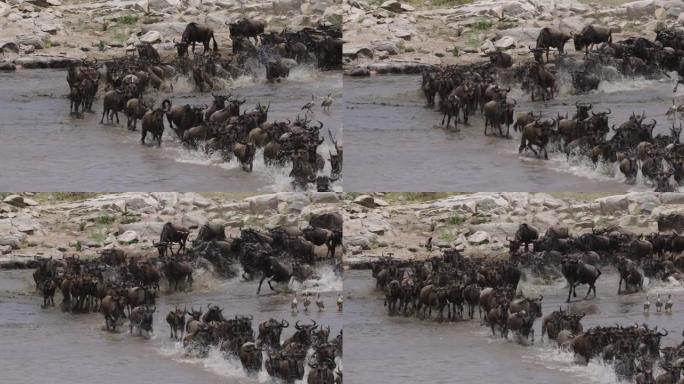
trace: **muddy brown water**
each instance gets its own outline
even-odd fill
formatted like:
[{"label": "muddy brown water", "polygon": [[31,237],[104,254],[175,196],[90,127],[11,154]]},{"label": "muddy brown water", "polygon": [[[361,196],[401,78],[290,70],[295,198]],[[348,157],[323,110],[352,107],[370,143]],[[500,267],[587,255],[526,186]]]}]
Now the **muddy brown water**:
[{"label": "muddy brown water", "polygon": [[0,347],[2,383],[58,383],[83,384],[96,382],[108,384],[135,383],[156,383],[183,384],[192,382],[243,384],[272,382],[265,370],[255,377],[245,375],[238,360],[226,360],[218,350],[212,349],[207,358],[201,359],[184,355],[181,343],[169,339],[169,329],[164,318],[172,306],[203,307],[210,303],[224,308],[224,315],[229,318],[237,314],[254,314],[253,327],[256,331],[258,323],[272,317],[287,319],[292,325],[283,331],[282,340],[291,335],[296,321],[307,322],[312,319],[331,328],[331,336],[336,337],[343,325],[343,313],[337,311],[334,305],[337,293],[342,287],[341,279],[333,277],[331,271],[326,272],[321,283],[317,287],[311,282],[293,288],[321,292],[327,306],[325,311],[310,310],[307,315],[302,311],[295,315],[290,312],[291,294],[270,294],[268,288],[257,298],[255,282],[243,282],[238,279],[220,281],[205,275],[198,275],[192,292],[162,295],[157,301],[157,311],[154,315],[154,333],[149,338],[129,335],[127,322],[118,328],[118,333],[105,332],[103,316],[98,313],[74,315],[60,311],[61,293],[55,295],[56,307],[41,309],[42,300],[33,291],[31,270],[0,271]]},{"label": "muddy brown water", "polygon": [[[653,190],[651,186],[645,184],[640,175],[636,185],[624,185],[624,179],[615,166],[605,165],[595,168],[588,159],[575,159],[569,163],[561,153],[549,153],[550,161],[539,160],[530,152],[518,155],[520,136],[511,129],[512,139],[485,137],[483,133],[483,119],[479,116],[471,117],[470,126],[459,124],[460,132],[446,131],[440,126],[442,115],[437,111],[425,107],[425,100],[420,91],[421,75],[384,75],[367,78],[344,77],[345,121],[347,149],[345,189],[351,191],[556,191],[613,192],[632,190]],[[618,125],[627,120],[632,111],[643,112],[659,121],[653,133],[668,132],[669,123],[664,114],[673,102],[672,81],[623,80],[615,83],[605,82],[600,85],[599,90],[585,95],[572,95],[562,86],[560,97],[548,102],[530,102],[515,86],[510,95],[519,102],[516,111],[542,111],[545,117],[556,117],[557,113],[574,113],[576,101],[591,102],[595,111],[613,110],[608,123]]]},{"label": "muddy brown water", "polygon": [[[387,382],[394,383],[485,383],[498,384],[504,382],[539,383],[616,383],[617,379],[612,368],[594,360],[587,365],[576,364],[572,354],[560,351],[547,340],[541,341],[541,319],[535,322],[535,344],[521,345],[509,334],[509,340],[492,337],[490,329],[479,325],[477,310],[473,321],[439,323],[435,320],[420,320],[414,317],[389,316],[383,304],[383,295],[375,290],[375,283],[370,271],[348,271],[345,275],[344,288],[347,299],[345,305],[345,338],[348,369],[344,378],[353,383]],[[581,299],[586,292],[586,285],[578,288],[578,299],[573,299],[573,307],[590,313],[582,321],[585,328],[597,325],[632,325],[636,322],[667,329],[670,333],[662,342],[662,346],[680,344],[684,327],[684,288],[681,283],[649,283],[646,288],[653,304],[656,293],[673,293],[674,303],[673,315],[656,314],[653,305],[649,316],[642,312],[645,293],[617,296],[617,275],[608,268],[601,268],[604,272],[597,284],[598,298],[585,301]],[[546,284],[530,279],[521,283],[522,291],[529,296],[543,295],[542,311],[544,316],[566,304],[567,291],[564,280]]]},{"label": "muddy brown water", "polygon": [[[94,113],[78,118],[69,115],[68,87],[66,83],[66,70],[41,70],[26,70],[0,74],[0,189],[16,191],[28,190],[51,191],[125,191],[140,190],[173,191],[217,190],[270,192],[293,189],[289,177],[289,168],[273,168],[264,166],[261,150],[256,153],[253,174],[243,172],[236,161],[224,162],[218,155],[208,156],[202,151],[183,149],[166,121],[162,147],[140,144],[140,126],[137,132],[129,132],[126,128],[126,116],[119,112],[120,124],[99,124],[102,110],[102,91],[93,105]],[[311,100],[312,93],[316,96],[313,119],[323,121],[326,140],[318,149],[327,159],[332,144],[328,141],[327,128],[337,134],[341,144],[342,110],[342,77],[340,72],[321,72],[301,67],[294,70],[289,78],[278,84],[270,84],[250,78],[241,78],[228,85],[233,93],[247,99],[242,109],[253,110],[257,102],[271,103],[268,120],[294,120],[304,104]],[[175,83],[175,92],[171,94],[151,92],[148,96],[159,102],[168,96],[174,104],[211,104],[211,94],[192,92],[191,85],[182,79]],[[328,113],[323,112],[319,103],[330,92],[336,100]],[[341,191],[340,180],[331,187]]]}]

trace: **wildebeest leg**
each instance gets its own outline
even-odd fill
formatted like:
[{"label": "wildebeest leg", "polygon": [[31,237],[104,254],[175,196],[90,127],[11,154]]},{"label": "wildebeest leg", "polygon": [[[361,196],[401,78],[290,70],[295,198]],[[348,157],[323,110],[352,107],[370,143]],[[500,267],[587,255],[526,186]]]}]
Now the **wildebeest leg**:
[{"label": "wildebeest leg", "polygon": [[102,118],[101,119],[100,123],[102,124],[104,120],[105,115],[108,113],[108,109],[107,108],[103,108]]},{"label": "wildebeest leg", "polygon": [[145,144],[146,133],[147,133],[145,128],[143,126],[142,131],[141,140],[141,144]]},{"label": "wildebeest leg", "polygon": [[566,302],[568,303],[570,302],[570,298],[573,291],[573,284],[569,283],[569,289],[568,296]]},{"label": "wildebeest leg", "polygon": [[620,276],[618,286],[618,294],[622,293],[621,292],[621,286],[623,279],[622,275],[620,273]]},{"label": "wildebeest leg", "polygon": [[589,284],[589,287],[587,292],[585,296],[585,300],[588,299],[590,292],[591,294],[592,289],[594,286],[593,284]]}]

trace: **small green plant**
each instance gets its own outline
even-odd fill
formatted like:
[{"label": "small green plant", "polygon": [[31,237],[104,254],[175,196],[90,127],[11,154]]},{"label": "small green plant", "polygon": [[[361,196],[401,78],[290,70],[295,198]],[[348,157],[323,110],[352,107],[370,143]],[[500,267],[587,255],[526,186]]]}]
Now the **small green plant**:
[{"label": "small green plant", "polygon": [[452,54],[454,57],[458,57],[460,55],[460,51],[458,47],[454,47],[452,50]]},{"label": "small green plant", "polygon": [[448,229],[444,228],[440,230],[438,237],[440,241],[452,243],[455,239],[454,235]]},{"label": "small green plant", "polygon": [[126,15],[119,17],[117,20],[118,23],[124,25],[132,25],[138,22],[138,16],[136,15]]},{"label": "small green plant", "polygon": [[141,218],[139,215],[127,215],[123,216],[120,222],[122,223],[120,224],[128,224],[138,222],[142,219]]},{"label": "small green plant", "polygon": [[494,24],[491,20],[485,19],[481,19],[472,25],[473,30],[478,31],[487,31],[492,28]]},{"label": "small green plant", "polygon": [[465,218],[462,216],[456,213],[454,213],[448,220],[448,224],[453,225],[459,225],[464,223],[465,222]]},{"label": "small green plant", "polygon": [[75,245],[75,249],[80,252],[82,249],[82,243],[78,240]]},{"label": "small green plant", "polygon": [[97,217],[95,221],[97,224],[104,225],[108,225],[112,224],[115,220],[115,218],[105,213],[102,213]]},{"label": "small green plant", "polygon": [[79,229],[81,232],[84,231],[86,224],[86,222],[82,222],[84,221],[80,222],[79,227]]},{"label": "small green plant", "polygon": [[100,51],[104,51],[106,48],[106,43],[104,41],[100,40],[98,44],[98,48]]}]

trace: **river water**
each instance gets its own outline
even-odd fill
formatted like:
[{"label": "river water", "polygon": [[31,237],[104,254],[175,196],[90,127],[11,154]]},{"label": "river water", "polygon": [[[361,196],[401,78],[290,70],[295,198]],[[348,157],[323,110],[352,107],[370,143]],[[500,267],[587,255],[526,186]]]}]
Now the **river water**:
[{"label": "river water", "polygon": [[[511,381],[525,383],[616,383],[617,379],[612,368],[594,360],[587,365],[576,364],[572,353],[562,352],[546,339],[541,343],[541,318],[535,322],[535,345],[524,346],[514,341],[511,334],[508,340],[492,337],[490,329],[479,325],[477,310],[473,321],[451,323],[423,320],[414,317],[388,316],[383,304],[383,295],[375,289],[375,282],[370,271],[348,271],[345,275],[345,337],[348,368],[345,379],[353,383],[387,382],[392,383],[498,383]],[[636,322],[667,329],[670,335],[662,340],[661,346],[680,344],[684,327],[684,287],[679,283],[659,283],[647,286],[653,304],[655,294],[673,293],[673,315],[656,314],[652,304],[651,315],[644,315],[642,309],[646,293],[617,296],[617,275],[603,267],[604,272],[597,284],[598,298],[586,301],[573,299],[573,306],[588,313],[582,321],[585,329],[597,325],[632,325]],[[542,312],[544,316],[566,304],[567,291],[564,281],[558,281],[548,286],[532,281],[521,282],[522,292],[531,297],[543,294]],[[586,285],[578,288],[578,299],[586,293]]]},{"label": "river water", "polygon": [[[264,192],[291,190],[288,168],[268,168],[264,165],[261,149],[256,154],[253,173],[249,174],[241,170],[236,160],[226,163],[217,156],[208,156],[199,151],[184,149],[178,142],[172,130],[166,127],[161,148],[140,145],[140,124],[136,133],[126,130],[126,116],[119,112],[120,125],[99,124],[102,111],[102,91],[93,106],[94,114],[87,114],[82,118],[70,117],[66,70],[24,70],[0,75],[0,190],[67,191],[79,190],[96,191],[131,191],[140,190],[173,191],[218,190]],[[268,120],[294,120],[304,104],[311,100],[312,93],[316,96],[313,119],[324,123],[323,133],[327,140],[318,149],[327,158],[332,145],[328,140],[327,128],[336,133],[341,145],[342,109],[341,104],[342,77],[340,72],[320,72],[300,67],[291,72],[291,77],[278,84],[269,84],[262,80],[240,78],[230,85],[233,94],[247,99],[242,109],[252,110],[258,102],[271,104]],[[211,94],[191,92],[192,87],[183,79],[174,84],[175,92],[150,94],[158,103],[168,96],[174,104],[211,104]],[[337,100],[327,114],[321,110],[320,102],[330,92]],[[341,179],[332,186],[341,191]]]},{"label": "river water", "polygon": [[283,294],[263,294],[257,298],[255,282],[246,283],[237,279],[218,281],[205,274],[197,276],[192,293],[163,294],[157,301],[157,311],[154,315],[154,334],[149,338],[129,335],[127,322],[117,329],[119,333],[105,332],[103,316],[98,313],[74,315],[60,311],[61,293],[55,295],[56,306],[41,310],[42,299],[34,294],[30,271],[0,271],[0,347],[2,382],[19,384],[28,383],[57,383],[84,384],[96,382],[106,384],[137,383],[217,383],[244,384],[271,382],[265,370],[255,377],[246,376],[238,360],[226,360],[218,350],[211,349],[208,358],[202,359],[184,356],[182,344],[169,339],[169,328],[164,318],[172,306],[202,306],[206,312],[206,304],[215,304],[224,309],[224,316],[230,318],[237,314],[255,316],[252,323],[256,336],[258,323],[271,317],[287,319],[292,325],[283,331],[282,340],[294,333],[294,322],[299,320],[305,323],[312,319],[331,328],[331,337],[336,337],[343,325],[343,314],[335,309],[336,294],[342,289],[342,279],[333,277],[331,270],[321,274],[323,278],[317,287],[306,281],[304,286],[294,288],[321,292],[326,304],[326,311],[311,310],[305,315],[302,310],[294,316],[290,311],[291,296]]},{"label": "river water", "polygon": [[[614,166],[601,166],[597,169],[587,160],[566,161],[565,154],[550,153],[548,161],[536,159],[531,152],[518,156],[519,137],[511,127],[512,140],[483,135],[483,119],[478,115],[471,119],[470,126],[459,125],[460,132],[447,132],[440,126],[442,115],[437,111],[425,107],[425,100],[420,91],[421,75],[384,75],[367,78],[344,77],[345,109],[344,113],[347,148],[346,170],[347,175],[345,188],[349,191],[565,191],[600,192],[654,189],[639,179],[636,185],[624,185],[624,178]],[[544,117],[555,118],[558,113],[573,115],[576,101],[591,102],[595,111],[613,110],[608,123],[618,125],[627,120],[632,111],[643,112],[659,121],[653,133],[669,132],[670,121],[666,120],[665,113],[672,104],[672,82],[666,81],[625,80],[617,83],[602,82],[598,91],[582,96],[572,96],[562,87],[561,96],[551,101],[533,103],[516,88],[509,95],[518,101],[517,111],[543,111]]]}]

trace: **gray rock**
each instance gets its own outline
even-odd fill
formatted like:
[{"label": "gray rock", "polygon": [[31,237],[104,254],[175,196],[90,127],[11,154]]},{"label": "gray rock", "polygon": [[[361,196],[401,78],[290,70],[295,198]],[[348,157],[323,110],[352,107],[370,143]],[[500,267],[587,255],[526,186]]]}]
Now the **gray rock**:
[{"label": "gray rock", "polygon": [[467,240],[470,244],[477,245],[488,243],[490,242],[490,237],[488,233],[484,231],[478,231],[473,234],[469,236],[468,236]]},{"label": "gray rock", "polygon": [[36,49],[42,49],[44,45],[45,41],[44,33],[42,37],[40,34],[35,33],[27,34],[22,34],[16,35],[16,40],[17,44],[22,45],[28,45],[32,46]]},{"label": "gray rock", "polygon": [[497,48],[502,49],[516,48],[517,42],[514,37],[508,36],[504,36],[494,42],[494,46]]},{"label": "gray rock", "polygon": [[140,37],[140,41],[144,43],[150,43],[150,44],[162,41],[162,35],[157,31],[148,31],[148,32],[141,36]]},{"label": "gray rock", "polygon": [[356,67],[346,73],[346,75],[353,77],[365,77],[370,76],[370,71],[368,68],[364,67]]},{"label": "gray rock", "polygon": [[26,234],[22,233],[18,233],[16,234],[12,234],[0,235],[0,246],[9,246],[13,249],[19,249],[22,243],[26,238]]},{"label": "gray rock", "polygon": [[399,13],[404,12],[404,8],[403,10],[402,5],[399,1],[395,0],[388,0],[384,2],[383,2],[380,7],[387,10],[392,12]]},{"label": "gray rock", "polygon": [[129,230],[118,236],[117,237],[117,241],[124,244],[130,244],[139,241],[139,237],[138,235],[135,231]]},{"label": "gray rock", "polygon": [[395,55],[399,53],[399,49],[397,45],[393,42],[389,41],[376,41],[371,43],[372,48],[377,51],[387,52],[387,53],[391,55]]}]

